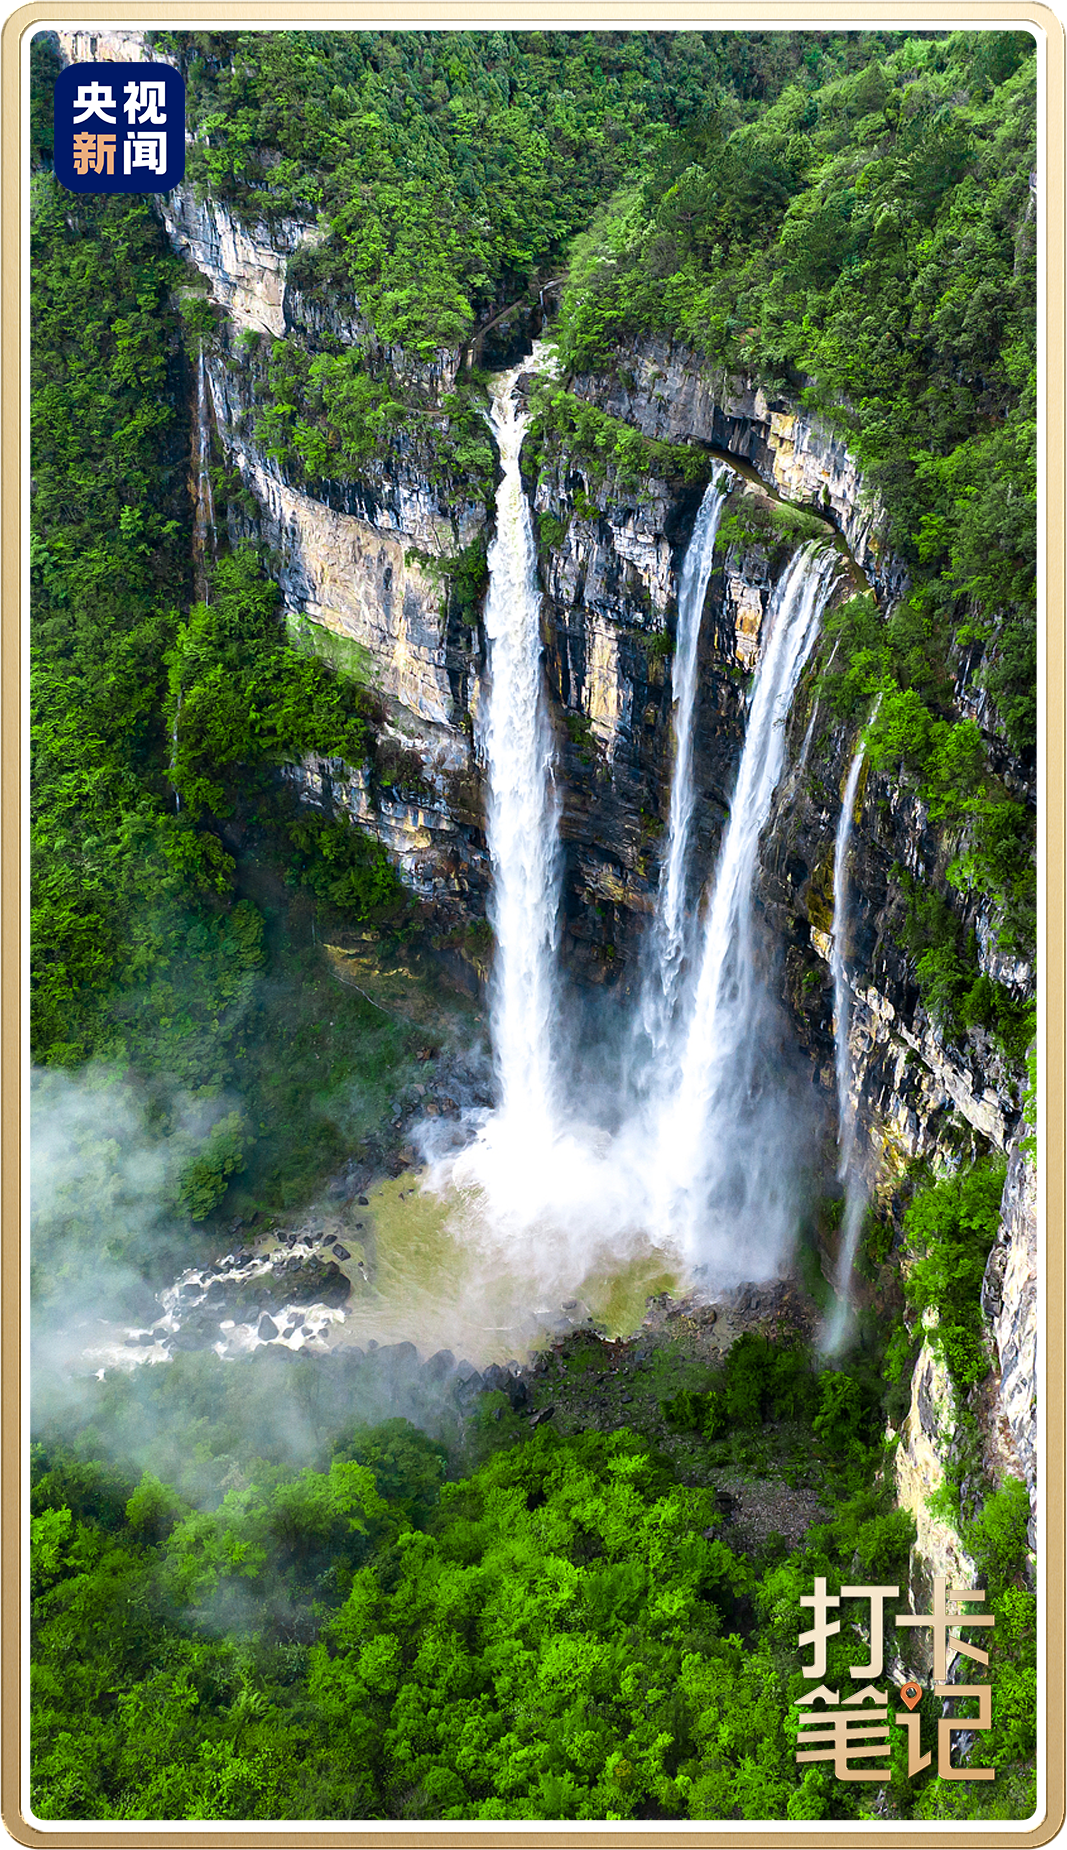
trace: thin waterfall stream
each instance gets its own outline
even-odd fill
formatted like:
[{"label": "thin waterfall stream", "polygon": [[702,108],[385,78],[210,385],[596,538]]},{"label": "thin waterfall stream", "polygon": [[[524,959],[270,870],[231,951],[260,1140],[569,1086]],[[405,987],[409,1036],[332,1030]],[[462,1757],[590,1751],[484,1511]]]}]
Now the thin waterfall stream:
[{"label": "thin waterfall stream", "polygon": [[675,755],[672,774],[666,851],[661,873],[642,997],[641,1017],[656,1060],[665,1055],[690,935],[690,915],[687,905],[690,833],[696,794],[693,775],[693,753],[696,712],[698,649],[703,609],[712,570],[720,520],[733,478],[725,463],[717,463],[714,468],[695,521],[679,578],[677,629],[673,665]]},{"label": "thin waterfall stream", "polygon": [[[867,1203],[867,1187],[854,1162],[856,1111],[851,1089],[850,1022],[850,995],[846,959],[849,906],[848,860],[860,778],[867,750],[862,735],[851,760],[835,835],[831,961],[834,996],[835,1068],[838,1114],[838,1179],[847,1184],[834,1286],[836,1301],[822,1340],[825,1352],[832,1354],[841,1346],[847,1324],[849,1311],[849,1285]],[[877,715],[879,701],[871,712],[871,722]]]},{"label": "thin waterfall stream", "polygon": [[[758,1093],[756,1064],[763,999],[757,974],[752,931],[753,890],[760,839],[783,768],[786,722],[799,675],[812,649],[836,575],[837,559],[831,551],[809,544],[797,552],[778,585],[766,617],[763,654],[756,676],[737,780],[705,916],[702,951],[680,1055],[677,1081],[661,1104],[656,1142],[656,1218],[659,1230],[692,1259],[724,1265],[756,1257],[752,1244],[759,1238],[759,1263],[774,1266],[786,1246],[790,1206],[781,1195],[779,1166],[766,1142],[775,1140],[765,1112],[751,1110]],[[761,1117],[764,1148],[761,1155],[752,1138]]]}]

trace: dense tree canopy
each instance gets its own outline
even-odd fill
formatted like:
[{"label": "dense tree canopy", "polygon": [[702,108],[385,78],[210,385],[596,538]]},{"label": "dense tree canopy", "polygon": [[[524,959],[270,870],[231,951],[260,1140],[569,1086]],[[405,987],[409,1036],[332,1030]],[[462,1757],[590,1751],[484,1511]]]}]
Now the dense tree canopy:
[{"label": "dense tree canopy", "polygon": [[382,339],[425,351],[462,342],[475,316],[523,291],[532,277],[557,263],[596,205],[663,133],[692,119],[715,93],[736,120],[799,70],[806,81],[866,59],[878,34],[862,44],[854,35],[607,32],[327,32],[158,34],[159,45],[177,52],[189,82],[196,139],[189,157],[189,176],[254,218],[288,214],[329,224],[329,242],[316,259],[317,275],[353,292]]}]

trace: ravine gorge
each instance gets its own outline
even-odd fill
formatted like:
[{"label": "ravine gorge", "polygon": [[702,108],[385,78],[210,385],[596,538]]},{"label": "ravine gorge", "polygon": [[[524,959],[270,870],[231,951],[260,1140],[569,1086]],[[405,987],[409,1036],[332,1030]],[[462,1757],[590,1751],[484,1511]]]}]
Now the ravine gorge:
[{"label": "ravine gorge", "polygon": [[[41,1821],[601,1821],[1022,1821],[1035,1809],[1038,1516],[1036,521],[1036,70],[1032,34],[1021,32],[62,31],[33,37],[32,1785]],[[51,83],[70,60],[173,63],[187,87],[187,178],[163,196],[66,195],[51,173]],[[805,1617],[815,1586],[897,1588],[879,1639],[846,1595],[826,1678],[881,1659],[890,1691],[915,1678],[928,1765],[911,1766],[911,1728],[890,1726],[876,1778],[840,1778],[833,1757],[797,1760]],[[938,1763],[934,1656],[918,1625],[939,1582],[986,1591],[994,1722],[955,1736],[953,1778]]]}]

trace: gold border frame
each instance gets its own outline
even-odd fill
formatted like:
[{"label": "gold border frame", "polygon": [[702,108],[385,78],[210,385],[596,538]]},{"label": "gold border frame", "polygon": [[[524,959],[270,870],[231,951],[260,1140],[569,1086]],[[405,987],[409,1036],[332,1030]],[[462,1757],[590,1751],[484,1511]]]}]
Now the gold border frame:
[{"label": "gold border frame", "polygon": [[[1054,1477],[1052,1461],[1064,1457],[1067,1347],[1063,1325],[1067,1227],[1065,1185],[1065,815],[1067,811],[1065,665],[1065,33],[1058,15],[1029,0],[890,1],[817,0],[812,20],[795,0],[674,0],[663,26],[701,28],[976,26],[1015,23],[1034,27],[1045,38],[1045,668],[1043,808],[1045,929],[1041,1149],[1045,1260],[1043,1285],[1046,1481],[1041,1486],[1045,1515],[1045,1817],[1030,1830],[920,1825],[844,1830],[765,1823],[602,1829],[597,1825],[492,1825],[496,1839],[535,1850],[577,1845],[613,1850],[627,1844],[696,1847],[808,1845],[830,1850],[891,1846],[1040,1846],[1056,1838],[1065,1817],[1065,1687],[1067,1683],[1064,1476]],[[32,29],[66,24],[280,26],[490,29],[533,24],[588,29],[647,26],[658,0],[488,0],[381,0],[216,0],[111,1],[98,7],[32,2],[10,13],[0,34],[0,344],[0,538],[5,566],[0,591],[0,712],[4,773],[0,812],[2,939],[0,954],[2,1226],[2,1493],[0,1537],[3,1631],[0,1640],[0,1816],[15,1843],[61,1849],[108,1844],[108,1826],[41,1830],[22,1812],[22,1347],[21,1336],[22,830],[21,685],[22,651],[22,161],[21,45]],[[193,1831],[185,1827],[116,1829],[110,1841],[133,1847],[182,1845],[359,1846],[369,1850],[488,1845],[490,1831],[277,1824]]]}]

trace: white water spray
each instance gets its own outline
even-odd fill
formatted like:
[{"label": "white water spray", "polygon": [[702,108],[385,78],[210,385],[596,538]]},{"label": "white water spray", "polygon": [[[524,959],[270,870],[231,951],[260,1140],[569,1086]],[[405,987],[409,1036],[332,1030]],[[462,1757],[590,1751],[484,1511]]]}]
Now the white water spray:
[{"label": "white water spray", "polygon": [[791,1233],[792,1207],[776,1164],[769,1126],[760,1146],[760,1104],[756,1062],[763,998],[756,972],[752,930],[752,897],[759,841],[783,767],[786,722],[798,676],[811,650],[838,564],[834,553],[807,545],[793,558],[772,599],[737,781],[705,920],[702,954],[676,1088],[660,1109],[657,1165],[659,1230],[691,1258],[722,1265],[747,1257],[740,1247],[757,1243],[763,1276],[775,1267]]},{"label": "white water spray", "polygon": [[497,528],[488,556],[489,588],[485,616],[490,684],[484,740],[488,778],[487,831],[493,874],[491,914],[496,940],[492,998],[493,1041],[500,1093],[500,1118],[512,1122],[521,1117],[526,1139],[544,1150],[552,1145],[558,1105],[553,1056],[556,1038],[556,949],[559,894],[559,812],[552,779],[552,742],[547,718],[541,657],[540,596],[531,516],[520,474],[519,453],[528,418],[513,391],[526,362],[494,380],[491,417],[504,473],[497,492]]},{"label": "white water spray", "polygon": [[686,574],[687,632],[679,672],[678,762],[660,916],[683,946],[668,1045],[656,1053],[646,1035],[649,1065],[630,1107],[569,1085],[558,968],[559,820],[542,675],[536,555],[517,459],[526,418],[512,398],[518,367],[494,384],[492,418],[503,465],[486,613],[490,677],[484,725],[496,948],[492,995],[492,1026],[500,1099],[469,1146],[436,1166],[432,1186],[455,1193],[457,1226],[472,1263],[496,1274],[505,1268],[518,1303],[536,1305],[652,1253],[668,1264],[704,1262],[723,1286],[776,1273],[795,1233],[797,1172],[805,1125],[773,1042],[772,1010],[756,971],[751,918],[759,842],[784,765],[785,721],[836,574],[837,554],[810,546],[795,555],[771,601],[733,804],[706,915],[697,977],[686,978],[685,863],[693,806],[691,766],[696,640],[719,509],[717,493],[709,494]]},{"label": "white water spray", "polygon": [[194,526],[194,556],[199,559],[204,583],[204,597],[207,601],[209,571],[214,559],[216,544],[216,527],[210,469],[210,432],[208,414],[208,386],[203,348],[201,345],[198,361],[197,382],[197,484]]},{"label": "white water spray", "polygon": [[686,883],[691,822],[695,801],[693,774],[693,741],[695,728],[698,648],[703,608],[713,564],[714,549],[722,512],[729,492],[729,471],[724,463],[715,466],[696,519],[680,575],[673,675],[675,755],[672,777],[666,853],[661,874],[651,938],[651,960],[643,990],[642,1019],[656,1059],[665,1054],[689,939],[690,915],[686,905]]},{"label": "white water spray", "polygon": [[[824,1351],[835,1354],[843,1339],[849,1314],[849,1285],[867,1203],[867,1189],[863,1178],[853,1166],[857,1112],[851,1096],[850,1019],[850,995],[846,963],[849,894],[848,859],[858,790],[866,749],[862,736],[852,758],[835,835],[834,874],[834,906],[832,926],[831,965],[834,993],[835,1066],[838,1115],[838,1179],[846,1181],[846,1196],[834,1285],[836,1302],[823,1339]],[[876,702],[870,718],[873,723],[880,702]]]},{"label": "white water spray", "polygon": [[[628,1124],[614,1135],[589,1118],[588,1104],[566,1094],[557,946],[560,875],[559,820],[541,660],[540,603],[532,523],[518,466],[526,419],[513,387],[530,360],[493,381],[491,416],[504,474],[497,493],[497,529],[488,557],[490,581],[485,614],[490,673],[483,735],[487,773],[487,831],[494,881],[491,913],[496,939],[491,995],[491,1023],[500,1102],[469,1146],[435,1170],[434,1186],[452,1187],[470,1207],[459,1211],[468,1252],[480,1247],[482,1265],[497,1275],[505,1268],[525,1308],[574,1290],[598,1264],[603,1272],[625,1263],[626,1255],[648,1250],[644,1149]],[[545,367],[537,345],[532,365]]]}]

